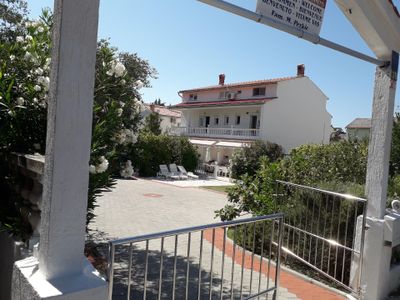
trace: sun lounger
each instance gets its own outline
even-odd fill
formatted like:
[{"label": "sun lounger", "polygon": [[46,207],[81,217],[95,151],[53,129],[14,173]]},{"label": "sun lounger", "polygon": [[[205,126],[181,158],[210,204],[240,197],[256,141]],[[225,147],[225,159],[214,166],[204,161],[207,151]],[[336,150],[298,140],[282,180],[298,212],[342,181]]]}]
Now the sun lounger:
[{"label": "sun lounger", "polygon": [[176,164],[172,163],[174,164],[170,164],[169,167],[170,171],[175,175],[178,175],[180,179],[188,179],[189,177],[188,175],[179,171]]},{"label": "sun lounger", "polygon": [[165,177],[167,179],[179,179],[181,178],[177,175],[169,171],[167,165],[159,165],[160,172],[157,175],[160,177]]},{"label": "sun lounger", "polygon": [[199,179],[199,176],[194,174],[195,173],[189,172],[187,172],[185,168],[182,166],[178,166],[179,171],[183,174],[184,174],[190,178],[191,179]]}]

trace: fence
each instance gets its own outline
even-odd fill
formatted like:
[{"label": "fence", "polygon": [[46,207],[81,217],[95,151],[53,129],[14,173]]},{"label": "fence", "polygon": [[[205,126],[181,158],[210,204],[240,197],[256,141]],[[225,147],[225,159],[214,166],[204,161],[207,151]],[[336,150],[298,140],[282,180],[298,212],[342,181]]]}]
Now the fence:
[{"label": "fence", "polygon": [[[270,295],[274,300],[277,294],[279,283],[281,241],[283,226],[283,214],[278,214],[251,218],[181,229],[111,241],[109,245],[109,265],[108,269],[109,291],[109,299],[163,299],[253,299],[263,295]],[[227,239],[227,235],[233,237],[233,241]],[[260,250],[259,256],[256,253],[256,248]]]},{"label": "fence", "polygon": [[[365,199],[345,194],[337,193],[283,181],[277,181],[276,195],[279,209],[285,213],[282,249],[286,264],[303,272],[316,271],[329,281],[359,297],[360,293],[361,270],[363,258],[363,250],[365,231],[366,209],[367,203]],[[361,221],[361,232],[358,247],[356,241],[357,221],[360,215]],[[352,264],[357,260],[358,270],[351,270]],[[305,266],[309,267],[307,271]]]}]

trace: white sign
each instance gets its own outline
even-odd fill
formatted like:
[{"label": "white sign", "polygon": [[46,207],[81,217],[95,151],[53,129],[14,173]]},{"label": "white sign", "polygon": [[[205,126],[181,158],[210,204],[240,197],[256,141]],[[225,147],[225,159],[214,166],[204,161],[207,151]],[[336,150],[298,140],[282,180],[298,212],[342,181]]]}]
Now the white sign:
[{"label": "white sign", "polygon": [[302,30],[315,35],[319,35],[322,24],[324,12],[326,5],[326,0],[258,0],[256,10],[257,13],[269,18]]}]

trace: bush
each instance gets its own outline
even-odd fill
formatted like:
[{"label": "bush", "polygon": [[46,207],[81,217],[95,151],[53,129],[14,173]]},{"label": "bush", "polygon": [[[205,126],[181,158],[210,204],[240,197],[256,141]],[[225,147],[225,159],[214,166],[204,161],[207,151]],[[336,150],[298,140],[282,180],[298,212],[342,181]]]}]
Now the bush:
[{"label": "bush", "polygon": [[283,156],[283,152],[282,147],[274,143],[260,141],[256,141],[249,146],[251,147],[246,147],[234,153],[231,160],[231,176],[234,178],[238,178],[245,174],[253,176],[260,167],[260,158],[264,156],[268,158],[271,163],[279,159]]},{"label": "bush", "polygon": [[131,158],[134,164],[138,169],[141,176],[155,176],[159,170],[159,164],[166,164],[175,163],[178,165],[182,165],[189,171],[193,171],[197,165],[197,149],[191,144],[187,138],[183,137],[176,137],[163,134],[157,135],[147,131],[142,131],[139,136],[137,143],[131,148],[129,157]]},{"label": "bush", "polygon": [[[51,60],[50,56],[52,17],[50,12],[44,11],[39,21],[28,21],[18,24],[14,33],[8,34],[8,38],[0,43],[0,158],[4,163],[12,151],[29,154],[37,152],[41,154],[45,152],[47,115],[48,93],[50,80],[49,76]],[[96,197],[103,191],[112,187],[114,182],[111,175],[119,172],[121,160],[126,156],[127,150],[136,140],[142,105],[139,90],[143,85],[149,85],[149,77],[156,77],[155,70],[144,60],[139,58],[136,54],[120,53],[105,40],[98,42],[96,61],[91,153],[88,167],[89,179],[87,222],[92,220]],[[2,166],[3,171],[0,175],[0,193],[7,196],[0,204],[0,212],[14,206],[18,216],[19,199],[13,196],[12,190],[15,185],[13,175]],[[11,219],[6,215],[0,213],[0,228],[14,233],[20,222],[17,217]],[[0,31],[4,28],[0,22]],[[18,236],[25,236],[21,232]]]},{"label": "bush", "polygon": [[239,182],[228,192],[228,199],[230,203],[215,213],[223,220],[230,220],[244,213],[250,213],[254,215],[260,215],[269,214],[276,211],[286,211],[285,207],[281,206],[277,208],[273,195],[276,191],[276,179],[317,187],[334,191],[364,196],[364,185],[366,173],[367,153],[367,143],[354,141],[322,145],[304,145],[292,150],[291,155],[275,162],[271,162],[264,157],[259,160],[258,168],[252,171],[254,175],[246,174],[241,176]]},{"label": "bush", "polygon": [[353,183],[364,184],[366,176],[368,144],[364,141],[360,142],[354,141],[348,142],[334,143],[326,145],[304,145],[292,150],[289,156],[282,160],[283,177],[295,183],[309,185],[313,185],[317,182],[330,182]]}]

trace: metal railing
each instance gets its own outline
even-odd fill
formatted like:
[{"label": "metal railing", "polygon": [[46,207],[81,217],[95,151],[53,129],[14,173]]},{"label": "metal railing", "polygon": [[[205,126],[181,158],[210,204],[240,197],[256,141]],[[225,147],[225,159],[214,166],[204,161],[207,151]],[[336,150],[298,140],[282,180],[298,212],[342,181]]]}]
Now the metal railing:
[{"label": "metal railing", "polygon": [[[282,250],[284,254],[286,264],[300,271],[304,271],[304,265],[322,275],[336,286],[351,292],[354,296],[359,297],[361,292],[360,285],[363,257],[367,203],[366,199],[344,194],[278,180],[276,192],[279,209],[285,213]],[[356,243],[356,231],[358,226],[361,230]],[[351,270],[355,261],[358,270]]]},{"label": "metal railing", "polygon": [[[270,215],[174,230],[111,241],[109,245],[109,263],[108,270],[109,292],[108,299],[116,298],[121,299],[159,299],[163,298],[174,299],[253,299],[268,295],[275,299],[278,291],[283,223],[283,213]],[[233,241],[226,237],[231,236]]]},{"label": "metal railing", "polygon": [[181,135],[193,136],[206,137],[217,137],[236,138],[257,139],[260,135],[260,129],[250,129],[230,127],[231,128],[207,127],[174,127],[170,129],[170,134]]}]

